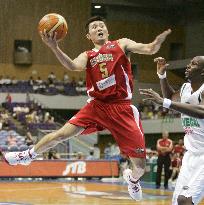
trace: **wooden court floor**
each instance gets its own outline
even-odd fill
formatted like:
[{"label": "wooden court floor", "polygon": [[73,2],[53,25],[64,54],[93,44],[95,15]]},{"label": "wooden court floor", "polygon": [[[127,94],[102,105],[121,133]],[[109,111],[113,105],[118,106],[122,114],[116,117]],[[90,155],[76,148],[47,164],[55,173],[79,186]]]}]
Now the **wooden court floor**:
[{"label": "wooden court floor", "polygon": [[[143,189],[144,197],[143,201],[137,202],[130,199],[127,191],[127,187],[123,185],[108,184],[100,183],[74,182],[21,182],[23,183],[17,182],[16,183],[10,182],[0,182],[0,205],[65,205],[130,205],[134,204],[147,205],[166,205],[171,203],[172,192],[169,191],[149,189]],[[204,205],[204,203],[200,204]]]}]

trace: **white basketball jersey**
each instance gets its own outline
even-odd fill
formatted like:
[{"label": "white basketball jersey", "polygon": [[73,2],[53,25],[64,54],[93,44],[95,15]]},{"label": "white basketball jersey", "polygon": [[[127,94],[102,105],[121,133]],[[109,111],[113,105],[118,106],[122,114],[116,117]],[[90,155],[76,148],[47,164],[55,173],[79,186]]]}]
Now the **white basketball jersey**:
[{"label": "white basketball jersey", "polygon": [[[204,119],[200,119],[191,117],[184,114],[181,114],[182,124],[183,127],[185,132],[184,141],[184,145],[186,149],[194,153],[204,153]],[[202,98],[201,97],[201,93],[204,89],[204,83],[197,91],[193,92],[192,88],[190,83],[184,83],[181,88],[180,95],[182,104],[183,103],[185,103],[197,105],[200,104]]]}]

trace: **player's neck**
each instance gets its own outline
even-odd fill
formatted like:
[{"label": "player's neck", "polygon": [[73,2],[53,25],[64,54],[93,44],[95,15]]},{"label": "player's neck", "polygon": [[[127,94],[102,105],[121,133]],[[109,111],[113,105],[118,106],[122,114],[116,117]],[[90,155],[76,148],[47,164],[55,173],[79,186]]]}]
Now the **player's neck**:
[{"label": "player's neck", "polygon": [[108,38],[107,40],[98,42],[96,43],[94,43],[94,47],[99,50],[100,48],[108,42]]},{"label": "player's neck", "polygon": [[200,88],[204,82],[202,81],[191,81],[191,86],[194,92]]}]

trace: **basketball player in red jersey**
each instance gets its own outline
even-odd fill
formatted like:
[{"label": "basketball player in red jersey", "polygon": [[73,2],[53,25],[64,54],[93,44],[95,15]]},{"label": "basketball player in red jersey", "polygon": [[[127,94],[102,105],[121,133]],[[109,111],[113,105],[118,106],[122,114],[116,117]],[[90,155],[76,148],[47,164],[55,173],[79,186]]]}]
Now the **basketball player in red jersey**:
[{"label": "basketball player in red jersey", "polygon": [[50,34],[42,33],[42,41],[51,49],[63,66],[72,71],[81,71],[86,70],[86,75],[87,93],[90,98],[85,106],[60,129],[43,137],[34,147],[33,149],[22,152],[9,152],[4,154],[6,161],[11,165],[21,164],[26,165],[30,163],[39,154],[56,145],[60,142],[81,134],[87,134],[99,130],[108,129],[112,134],[119,146],[122,154],[128,156],[131,160],[133,169],[124,170],[124,177],[128,184],[128,190],[131,197],[136,200],[141,200],[142,196],[142,191],[139,182],[140,177],[145,173],[145,156],[146,156],[144,136],[137,108],[131,105],[131,101],[133,88],[133,83],[130,59],[130,54],[135,53],[149,55],[155,54],[159,50],[161,45],[169,34],[172,33],[170,29],[165,31],[156,37],[152,43],[147,44],[137,43],[129,39],[124,38],[114,41],[108,41],[109,34],[104,20],[100,17],[92,17],[86,24],[87,35],[86,36],[95,45],[92,50],[83,52],[76,58],[72,60],[60,49],[56,40],[56,34]]}]

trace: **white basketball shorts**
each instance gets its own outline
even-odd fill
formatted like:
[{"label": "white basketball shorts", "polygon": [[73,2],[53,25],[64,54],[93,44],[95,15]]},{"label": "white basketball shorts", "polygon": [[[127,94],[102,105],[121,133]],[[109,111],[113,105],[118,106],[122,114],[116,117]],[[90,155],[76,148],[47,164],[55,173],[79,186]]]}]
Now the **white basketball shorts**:
[{"label": "white basketball shorts", "polygon": [[181,195],[187,197],[192,197],[192,202],[193,200],[194,205],[196,205],[201,201],[204,196],[204,154],[194,154],[191,152],[187,151],[184,155],[182,162],[182,166],[177,180],[176,185],[174,192],[172,201],[172,205],[178,205],[177,200],[178,196]]}]

